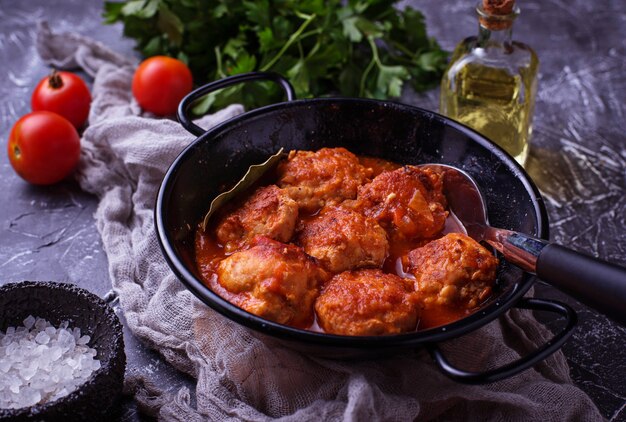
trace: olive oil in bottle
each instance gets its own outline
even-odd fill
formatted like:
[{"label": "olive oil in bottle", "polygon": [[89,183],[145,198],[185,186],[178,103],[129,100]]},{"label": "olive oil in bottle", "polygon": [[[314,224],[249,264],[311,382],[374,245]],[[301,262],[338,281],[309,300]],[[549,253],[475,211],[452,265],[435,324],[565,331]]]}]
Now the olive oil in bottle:
[{"label": "olive oil in bottle", "polygon": [[484,0],[476,8],[479,18],[479,36],[465,39],[457,46],[442,80],[440,102],[441,113],[471,127],[502,147],[521,164],[524,165],[528,154],[528,143],[532,128],[532,122],[537,82],[538,60],[534,51],[525,44],[511,40],[513,20],[520,14],[513,0]]}]

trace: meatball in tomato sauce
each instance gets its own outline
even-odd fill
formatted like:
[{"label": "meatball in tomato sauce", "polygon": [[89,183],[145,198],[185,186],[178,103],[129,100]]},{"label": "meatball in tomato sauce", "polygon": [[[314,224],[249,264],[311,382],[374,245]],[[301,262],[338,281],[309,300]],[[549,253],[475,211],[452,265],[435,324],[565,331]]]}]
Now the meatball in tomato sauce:
[{"label": "meatball in tomato sauce", "polygon": [[416,296],[410,283],[396,275],[385,273],[377,269],[366,269],[364,270],[342,272],[328,281],[315,304],[315,310],[319,326],[327,333],[361,336],[395,334],[415,330],[418,321],[419,309]]},{"label": "meatball in tomato sauce", "polygon": [[444,228],[447,215],[445,198],[442,191],[443,184],[441,174],[428,169],[423,169],[413,166],[406,166],[396,170],[383,172],[374,178],[371,183],[366,184],[359,189],[357,201],[360,207],[367,216],[374,218],[390,233],[392,240],[398,236],[405,239],[428,239],[437,236]]},{"label": "meatball in tomato sauce", "polygon": [[278,323],[304,328],[312,323],[314,300],[318,296],[320,284],[327,278],[326,274],[318,265],[313,258],[305,254],[301,248],[291,244],[286,244],[264,237],[258,237],[253,240],[249,249],[239,251],[223,259],[217,267],[217,279],[222,295],[236,305],[251,313]]},{"label": "meatball in tomato sauce", "polygon": [[420,248],[410,251],[408,255],[409,267],[409,272],[415,276],[415,288],[420,294],[425,303],[433,304],[463,306],[468,309],[475,308],[490,295],[495,278],[498,261],[488,250],[471,238],[461,233],[450,233],[439,239],[430,242]]},{"label": "meatball in tomato sauce", "polygon": [[344,148],[323,148],[315,152],[299,150],[290,152],[287,160],[278,165],[278,186],[287,190],[289,194],[300,206],[300,210],[310,213],[316,212],[325,205],[339,203],[346,199],[352,199],[356,198],[358,186],[368,182],[373,170],[360,164],[358,157]]},{"label": "meatball in tomato sauce", "polygon": [[289,242],[294,232],[298,215],[298,204],[290,197],[286,191],[279,188],[275,185],[269,185],[258,189],[240,206],[222,216],[215,229],[216,237],[228,253],[238,249],[241,245],[259,235],[283,242]]},{"label": "meatball in tomato sauce", "polygon": [[381,268],[388,254],[389,246],[386,233],[375,220],[345,207],[331,206],[323,208],[319,214],[301,223],[296,236],[296,242],[302,246],[306,253],[316,258],[328,270],[334,273],[365,267]]}]

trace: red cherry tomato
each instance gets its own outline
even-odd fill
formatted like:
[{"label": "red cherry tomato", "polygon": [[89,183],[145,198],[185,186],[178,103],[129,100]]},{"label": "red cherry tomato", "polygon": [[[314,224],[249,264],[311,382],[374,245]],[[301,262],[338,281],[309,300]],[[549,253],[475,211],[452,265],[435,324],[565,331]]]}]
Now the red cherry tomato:
[{"label": "red cherry tomato", "polygon": [[50,76],[44,78],[39,82],[34,91],[31,98],[31,106],[33,111],[49,111],[54,112],[64,117],[68,120],[78,129],[84,126],[88,116],[91,102],[91,96],[88,88],[85,82],[75,74],[68,72],[54,70]]},{"label": "red cherry tomato", "polygon": [[164,56],[154,56],[143,61],[136,70],[132,82],[132,93],[139,104],[143,109],[160,116],[166,116],[175,114],[179,103],[192,89],[193,82],[191,72],[185,63],[176,59]]},{"label": "red cherry tomato", "polygon": [[28,114],[19,119],[14,125],[10,133],[8,143],[8,154],[10,162],[16,172],[24,179],[32,184],[47,185],[52,184],[62,180],[72,172],[78,163],[80,155],[80,140],[77,130],[68,120],[58,114],[46,111],[36,111]]}]

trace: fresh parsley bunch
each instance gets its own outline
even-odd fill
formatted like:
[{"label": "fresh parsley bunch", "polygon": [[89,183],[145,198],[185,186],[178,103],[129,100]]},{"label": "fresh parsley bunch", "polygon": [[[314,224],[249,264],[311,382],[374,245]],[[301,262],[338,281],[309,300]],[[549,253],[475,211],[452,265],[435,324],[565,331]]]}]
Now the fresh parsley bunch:
[{"label": "fresh parsley bunch", "polygon": [[[106,2],[104,15],[106,23],[123,22],[125,35],[136,40],[138,49],[144,56],[167,55],[183,60],[193,72],[195,81],[201,83],[249,71],[274,71],[287,77],[293,85],[299,98],[335,95],[384,99],[400,96],[405,81],[419,92],[438,84],[448,56],[433,38],[428,37],[423,15],[418,11],[408,7],[401,11],[394,7],[395,0],[270,0],[248,1],[214,0],[130,0],[119,2]],[[270,83],[256,83],[236,86],[208,96],[194,110],[199,113],[206,112],[211,106],[220,107],[236,102],[255,106],[277,101],[280,97],[277,87]]]}]

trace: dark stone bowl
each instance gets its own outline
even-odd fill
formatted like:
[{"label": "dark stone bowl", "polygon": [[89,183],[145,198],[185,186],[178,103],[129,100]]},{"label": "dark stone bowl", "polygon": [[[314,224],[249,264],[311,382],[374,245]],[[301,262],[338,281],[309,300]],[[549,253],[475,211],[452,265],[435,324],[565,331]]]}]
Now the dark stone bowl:
[{"label": "dark stone bowl", "polygon": [[68,321],[70,327],[79,327],[82,333],[91,336],[89,346],[97,350],[96,358],[101,361],[101,368],[94,373],[91,378],[75,391],[66,396],[52,402],[19,409],[0,409],[0,421],[61,421],[110,420],[111,415],[118,413],[119,401],[122,390],[126,361],[121,323],[111,307],[99,297],[85,290],[70,284],[50,282],[25,282],[7,284],[0,287],[0,331],[5,332],[9,326],[23,326],[23,320],[29,315],[46,319],[57,328],[64,321]]}]

